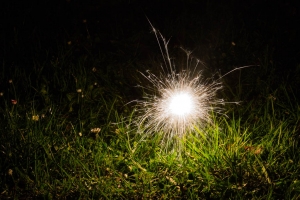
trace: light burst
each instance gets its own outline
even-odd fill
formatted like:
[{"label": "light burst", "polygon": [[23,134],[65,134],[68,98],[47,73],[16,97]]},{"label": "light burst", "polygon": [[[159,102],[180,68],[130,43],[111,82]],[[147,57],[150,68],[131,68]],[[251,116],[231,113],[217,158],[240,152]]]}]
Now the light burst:
[{"label": "light burst", "polygon": [[[156,36],[165,65],[161,67],[161,71],[157,76],[149,71],[145,73],[140,73],[150,82],[150,86],[144,88],[151,92],[147,92],[142,100],[138,101],[138,116],[136,121],[139,131],[144,137],[155,134],[162,134],[161,144],[165,145],[172,141],[176,143],[187,134],[194,130],[195,126],[204,126],[211,123],[211,119],[210,115],[212,111],[217,112],[221,110],[220,105],[224,103],[223,99],[218,99],[216,96],[217,91],[223,87],[220,82],[207,79],[203,77],[201,72],[196,72],[197,67],[201,61],[190,56],[191,52],[184,50],[187,56],[186,67],[180,67],[184,69],[177,73],[175,64],[171,61],[168,50],[168,43],[159,31],[157,30],[151,25],[152,29]],[[190,67],[194,64],[193,68]]]},{"label": "light burst", "polygon": [[147,75],[143,74],[151,83],[152,87],[147,89],[151,91],[155,91],[155,94],[145,94],[144,100],[138,101],[138,109],[139,113],[138,118],[138,127],[141,133],[148,135],[151,134],[159,133],[163,134],[163,138],[162,143],[175,139],[179,139],[193,130],[195,126],[203,126],[207,124],[211,124],[211,120],[210,115],[212,111],[219,112],[221,111],[220,105],[225,102],[221,99],[216,98],[216,93],[223,86],[218,82],[209,83],[209,81],[205,81],[199,73],[195,78],[187,71],[182,71],[177,74],[173,72],[167,75],[161,74],[157,76],[147,71]]}]

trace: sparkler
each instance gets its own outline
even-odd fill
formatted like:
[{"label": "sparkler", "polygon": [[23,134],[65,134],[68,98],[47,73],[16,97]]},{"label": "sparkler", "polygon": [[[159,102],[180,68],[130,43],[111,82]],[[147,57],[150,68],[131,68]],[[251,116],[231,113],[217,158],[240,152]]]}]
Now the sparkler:
[{"label": "sparkler", "polygon": [[138,125],[140,132],[145,133],[147,135],[155,133],[162,133],[163,135],[162,144],[173,139],[180,139],[186,134],[193,130],[197,124],[203,125],[211,122],[210,113],[212,110],[219,111],[221,108],[217,106],[223,103],[223,99],[216,99],[215,95],[218,90],[221,89],[221,84],[217,82],[209,83],[205,82],[200,73],[195,78],[187,71],[181,71],[178,75],[174,71],[166,76],[161,73],[159,77],[149,72],[147,77],[144,73],[143,75],[153,84],[151,90],[157,91],[157,95],[147,94],[143,100],[138,102],[139,104],[139,110]]},{"label": "sparkler", "polygon": [[[220,78],[215,81],[202,78],[202,73],[196,73],[196,69],[201,61],[192,57],[191,56],[191,52],[183,49],[187,55],[187,59],[185,69],[177,73],[175,64],[171,61],[168,50],[168,43],[160,32],[153,27],[150,21],[149,22],[155,34],[165,65],[161,67],[161,71],[157,76],[149,71],[145,73],[141,73],[150,83],[151,87],[144,87],[152,93],[146,93],[142,101],[138,101],[138,116],[136,122],[137,122],[138,130],[144,137],[155,134],[162,134],[161,145],[167,145],[172,141],[176,143],[187,134],[192,132],[195,127],[204,126],[211,123],[211,111],[221,113],[221,109],[220,105],[224,104],[224,100],[216,97],[216,92],[222,88]],[[195,66],[191,69],[191,65]]]}]

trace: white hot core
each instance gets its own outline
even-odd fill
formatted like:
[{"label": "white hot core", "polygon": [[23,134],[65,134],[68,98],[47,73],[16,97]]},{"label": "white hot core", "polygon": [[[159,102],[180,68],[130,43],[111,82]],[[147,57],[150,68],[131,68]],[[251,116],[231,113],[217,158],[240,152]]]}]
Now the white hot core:
[{"label": "white hot core", "polygon": [[175,115],[182,116],[187,115],[191,113],[193,108],[193,103],[191,95],[190,95],[187,93],[176,93],[178,94],[173,94],[175,95],[171,97],[169,107],[170,112]]}]

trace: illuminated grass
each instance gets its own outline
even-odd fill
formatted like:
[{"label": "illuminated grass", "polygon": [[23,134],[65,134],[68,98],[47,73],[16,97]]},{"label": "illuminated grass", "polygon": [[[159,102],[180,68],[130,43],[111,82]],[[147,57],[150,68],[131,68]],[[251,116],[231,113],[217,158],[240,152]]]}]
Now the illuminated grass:
[{"label": "illuminated grass", "polygon": [[[84,199],[202,199],[232,199],[239,197],[246,199],[269,199],[274,197],[278,199],[300,199],[299,185],[299,127],[300,112],[299,107],[290,90],[281,87],[260,99],[255,99],[227,113],[228,117],[211,115],[209,125],[195,130],[183,138],[182,152],[179,160],[177,152],[163,153],[164,148],[161,144],[164,134],[156,134],[149,140],[139,142],[142,136],[136,133],[129,122],[136,114],[133,109],[123,113],[118,110],[124,107],[120,98],[106,98],[109,91],[94,86],[95,72],[86,70],[81,64],[67,67],[61,70],[54,65],[48,67],[54,70],[48,79],[55,85],[60,85],[66,93],[55,94],[53,89],[41,87],[42,92],[36,92],[28,75],[20,70],[15,72],[0,98],[0,138],[2,142],[0,146],[0,173],[1,199],[13,198],[18,199],[42,198],[65,199],[72,199],[80,197]],[[77,83],[72,76],[66,76],[71,72],[78,79]],[[11,103],[11,98],[18,99],[17,104]],[[36,81],[39,83],[44,79],[37,77]],[[49,73],[43,69],[41,73]]]}]

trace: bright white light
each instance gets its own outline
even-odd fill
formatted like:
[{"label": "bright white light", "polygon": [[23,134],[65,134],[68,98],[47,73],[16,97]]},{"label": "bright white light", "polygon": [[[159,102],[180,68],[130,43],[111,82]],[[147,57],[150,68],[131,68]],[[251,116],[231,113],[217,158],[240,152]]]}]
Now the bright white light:
[{"label": "bright white light", "polygon": [[175,95],[171,97],[170,101],[169,108],[172,114],[180,116],[185,116],[190,114],[192,110],[193,106],[193,101],[191,95],[190,95],[187,93],[181,92],[177,94],[173,94]]},{"label": "bright white light", "polygon": [[204,125],[211,122],[210,113],[213,109],[217,113],[219,109],[218,105],[222,104],[223,102],[215,97],[216,93],[221,87],[220,83],[216,82],[208,83],[201,76],[201,74],[194,75],[187,71],[182,71],[181,73],[161,74],[157,76],[149,72],[147,75],[143,74],[144,76],[153,86],[146,88],[150,91],[155,91],[155,94],[146,94],[143,100],[138,101],[138,116],[136,121],[138,126],[139,132],[145,136],[155,134],[163,134],[162,145],[167,145],[171,140],[180,141],[177,139],[182,137],[194,130],[195,126]]}]

